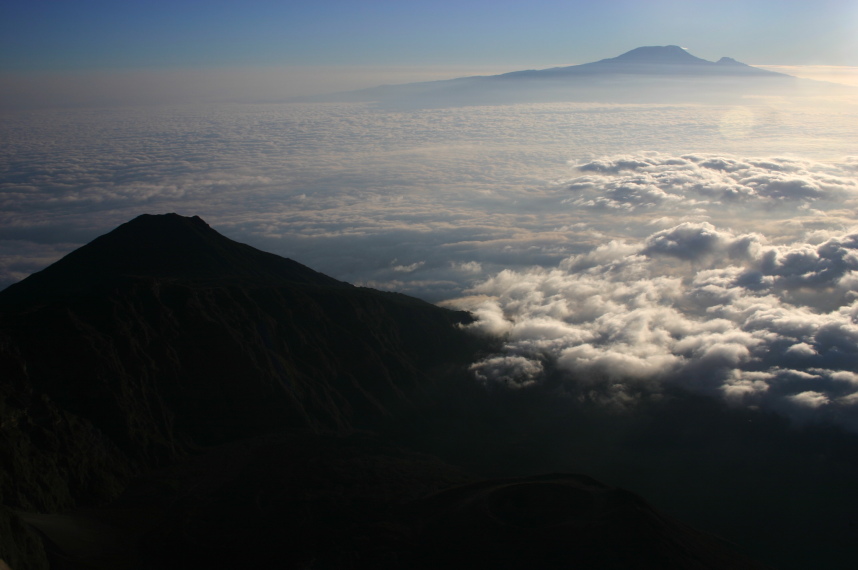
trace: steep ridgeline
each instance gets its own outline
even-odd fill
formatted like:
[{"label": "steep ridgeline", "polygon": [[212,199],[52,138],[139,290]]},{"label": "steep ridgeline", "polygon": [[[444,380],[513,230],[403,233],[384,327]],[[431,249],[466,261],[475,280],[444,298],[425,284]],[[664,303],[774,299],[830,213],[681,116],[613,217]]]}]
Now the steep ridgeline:
[{"label": "steep ridgeline", "polygon": [[[199,219],[169,214],[139,216],[0,294],[0,562],[16,570],[71,569],[180,569],[213,566],[265,568],[473,568],[484,564],[498,568],[760,568],[717,539],[694,530],[657,511],[635,495],[574,474],[485,480],[434,457],[407,450],[411,445],[479,459],[494,445],[497,455],[543,442],[546,402],[555,402],[555,393],[533,394],[515,406],[495,406],[474,383],[455,381],[482,346],[458,326],[471,318],[406,296],[350,286],[296,263],[227,239]],[[598,432],[587,427],[579,435],[592,441]],[[504,425],[516,444],[504,448]],[[529,475],[532,461],[517,467]]]},{"label": "steep ridgeline", "polygon": [[169,214],[140,216],[0,293],[0,413],[3,418],[0,485],[6,505],[45,510],[71,504],[77,499],[112,495],[131,471],[172,461],[190,447],[224,442],[290,427],[346,431],[407,409],[412,398],[459,364],[466,364],[475,345],[456,325],[468,321],[468,313],[449,311],[403,295],[355,287],[316,272],[300,264],[230,240],[209,227],[202,219]]}]

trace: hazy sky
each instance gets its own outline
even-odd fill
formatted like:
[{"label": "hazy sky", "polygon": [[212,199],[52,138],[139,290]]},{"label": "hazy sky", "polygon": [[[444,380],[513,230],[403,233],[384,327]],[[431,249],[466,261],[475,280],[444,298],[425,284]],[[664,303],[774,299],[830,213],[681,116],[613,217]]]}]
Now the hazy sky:
[{"label": "hazy sky", "polygon": [[[740,404],[778,410],[793,417],[824,417],[858,428],[858,96],[823,86],[754,93],[738,90],[726,100],[686,101],[683,81],[668,83],[681,96],[623,104],[604,99],[531,104],[395,109],[360,103],[276,103],[291,95],[396,82],[582,63],[616,56],[639,46],[676,44],[709,61],[728,55],[743,62],[844,77],[858,62],[858,3],[852,2],[202,2],[6,2],[0,5],[0,287],[9,285],[142,212],[198,215],[229,237],[295,259],[339,279],[469,308],[479,316],[476,328],[507,338],[502,351],[474,364],[475,377],[516,387],[538,381],[544,366],[604,382],[617,402],[634,397],[634,386],[675,383]],[[616,84],[629,101],[640,84]]]},{"label": "hazy sky", "polygon": [[0,9],[0,59],[4,70],[46,70],[263,65],[385,65],[465,64],[472,65],[537,65],[582,63],[620,53],[641,45],[674,44],[693,47],[695,53],[709,60],[731,54],[750,63],[858,65],[858,4],[841,0],[798,1],[782,0],[678,0],[544,1],[475,1],[325,0],[313,1],[251,0],[247,2],[208,0],[158,0],[114,2],[103,0],[49,1],[5,0]]},{"label": "hazy sky", "polygon": [[52,1],[4,0],[0,5],[0,103],[57,104],[65,93],[70,104],[136,103],[247,98],[266,99],[399,82],[575,64],[611,57],[639,46],[674,44],[687,47],[696,55],[712,61],[727,55],[750,64],[858,66],[858,3],[840,0],[800,1],[768,0],[694,0],[530,1],[407,1],[391,0],[247,1],[158,0],[114,2],[99,0]]}]

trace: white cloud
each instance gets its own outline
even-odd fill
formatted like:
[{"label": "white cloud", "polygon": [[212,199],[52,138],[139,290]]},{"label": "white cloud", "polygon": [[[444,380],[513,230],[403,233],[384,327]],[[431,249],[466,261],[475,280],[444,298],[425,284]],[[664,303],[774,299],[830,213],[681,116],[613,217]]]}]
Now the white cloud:
[{"label": "white cloud", "polygon": [[498,383],[511,388],[521,388],[535,383],[536,379],[544,370],[540,362],[520,356],[497,356],[482,360],[469,367],[479,381],[486,383]]},{"label": "white cloud", "polygon": [[[518,357],[550,360],[577,382],[595,381],[612,385],[637,381],[652,386],[667,382],[710,393],[718,393],[730,401],[786,409],[780,402],[798,404],[801,410],[816,409],[849,395],[843,391],[858,379],[858,302],[840,285],[845,275],[851,275],[853,251],[858,245],[852,232],[831,233],[825,242],[770,245],[764,235],[737,235],[709,224],[684,223],[635,241],[613,242],[585,254],[568,257],[556,269],[534,268],[517,271],[505,270],[474,286],[470,292],[481,295],[476,329],[501,331],[506,339],[505,351]],[[677,260],[665,276],[664,256]],[[705,269],[696,269],[705,260]]]},{"label": "white cloud", "polygon": [[452,267],[464,273],[477,274],[483,271],[482,265],[476,261],[469,261],[467,262],[462,262],[458,263],[454,262],[451,262]]},{"label": "white cloud", "polygon": [[805,357],[814,356],[819,353],[810,345],[804,342],[800,342],[795,344],[791,346],[786,350],[786,354],[795,355]]},{"label": "white cloud", "polygon": [[830,376],[832,379],[850,383],[851,384],[858,385],[858,375],[854,372],[843,370],[837,371],[831,371]]},{"label": "white cloud", "polygon": [[775,374],[768,372],[761,372],[745,371],[738,369],[734,369],[729,374],[721,387],[721,391],[728,400],[733,402],[745,400],[759,394],[764,393],[769,390],[770,386],[769,381],[775,377]]},{"label": "white cloud", "polygon": [[825,405],[829,403],[829,399],[825,394],[814,391],[806,391],[795,395],[788,396],[788,399],[799,405],[811,408],[817,408]]},{"label": "white cloud", "polygon": [[858,192],[858,186],[850,174],[848,166],[825,165],[791,158],[748,159],[722,155],[706,155],[688,154],[679,156],[657,153],[639,155],[620,155],[577,164],[577,169],[586,175],[569,180],[566,187],[572,195],[566,202],[577,207],[608,210],[629,211],[669,207],[692,207],[740,204],[767,207],[777,206],[787,202],[812,202],[835,199]]},{"label": "white cloud", "polygon": [[391,264],[393,272],[407,273],[411,273],[425,265],[425,262],[422,261],[413,263],[408,265],[395,265],[396,260]]},{"label": "white cloud", "polygon": [[[676,382],[747,404],[818,413],[850,403],[858,341],[858,228],[858,159],[840,157],[858,147],[858,106],[853,102],[788,101],[776,97],[742,101],[742,105],[686,105],[553,104],[390,111],[363,105],[224,105],[95,110],[50,110],[0,117],[0,139],[15,142],[0,148],[0,283],[9,283],[138,214],[172,211],[200,216],[229,237],[286,256],[353,283],[411,293],[434,301],[455,298],[478,316],[472,330],[502,337],[508,348],[493,362],[474,369],[488,379],[494,370],[517,385],[538,379],[538,367],[604,380],[617,398],[638,383]],[[816,408],[799,407],[789,398],[806,392],[824,394],[830,403]],[[724,117],[749,117],[726,141]]]}]

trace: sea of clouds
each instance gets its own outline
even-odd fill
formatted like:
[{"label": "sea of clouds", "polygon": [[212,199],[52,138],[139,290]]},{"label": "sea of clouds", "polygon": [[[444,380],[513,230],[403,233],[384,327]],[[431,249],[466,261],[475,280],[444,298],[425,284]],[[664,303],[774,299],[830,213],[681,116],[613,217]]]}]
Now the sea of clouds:
[{"label": "sea of clouds", "polygon": [[[503,270],[473,286],[453,305],[470,309],[479,318],[472,328],[505,338],[504,352],[475,363],[471,368],[481,381],[520,388],[538,383],[548,367],[565,371],[577,382],[606,385],[615,404],[629,403],[641,385],[652,390],[667,382],[721,396],[732,403],[778,410],[796,418],[824,417],[858,427],[858,226],[853,226],[858,189],[856,161],[818,162],[788,158],[744,158],[726,155],[643,153],[600,158],[576,165],[580,175],[565,182],[566,203],[591,212],[600,222],[638,220],[650,233],[610,239],[584,253],[568,256],[555,265]],[[647,211],[648,223],[638,216]]]},{"label": "sea of clouds", "polygon": [[475,377],[486,384],[519,388],[539,383],[549,370],[573,382],[598,384],[613,404],[632,405],[640,386],[653,393],[670,384],[714,395],[736,404],[776,410],[798,418],[829,418],[858,429],[858,223],[858,159],[849,156],[858,146],[858,105],[855,100],[765,97],[737,105],[563,103],[393,111],[362,104],[230,104],[166,107],[46,109],[4,114],[0,126],[0,287],[9,285],[137,214],[171,212],[199,216],[228,237],[292,258],[335,277],[361,285],[401,291],[475,312],[474,329],[503,339],[503,350],[472,365]]}]

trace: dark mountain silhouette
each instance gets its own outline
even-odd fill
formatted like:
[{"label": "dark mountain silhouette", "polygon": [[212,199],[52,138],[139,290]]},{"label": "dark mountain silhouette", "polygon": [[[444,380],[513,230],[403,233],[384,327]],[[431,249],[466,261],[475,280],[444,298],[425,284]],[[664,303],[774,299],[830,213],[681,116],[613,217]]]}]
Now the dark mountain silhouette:
[{"label": "dark mountain silhouette", "polygon": [[[220,441],[232,429],[256,430],[281,425],[305,425],[348,428],[355,419],[366,420],[406,400],[432,368],[444,368],[450,355],[465,364],[474,345],[455,325],[469,321],[467,313],[448,311],[403,295],[354,287],[316,272],[300,264],[227,239],[199,219],[169,214],[161,216],[143,215],[75,251],[48,268],[1,292],[0,299],[4,329],[10,332],[6,366],[22,369],[16,376],[37,380],[53,399],[76,411],[95,414],[110,429],[111,439],[156,456],[173,451],[180,433],[196,441]],[[162,440],[139,445],[157,432]],[[135,422],[148,426],[138,432]]]},{"label": "dark mountain silhouette", "polygon": [[807,87],[815,82],[750,66],[725,56],[715,63],[696,57],[681,47],[669,45],[640,47],[616,57],[579,65],[537,70],[525,70],[490,76],[476,76],[447,80],[383,86],[303,99],[315,101],[373,101],[382,105],[398,107],[433,107],[566,101],[629,102],[727,102],[736,101],[747,95],[788,94],[799,86]]},{"label": "dark mountain silhouette", "polygon": [[0,308],[20,308],[34,302],[43,302],[112,286],[122,279],[144,278],[171,281],[181,280],[201,284],[214,281],[222,284],[252,281],[257,284],[283,283],[337,287],[352,287],[288,259],[280,257],[225,238],[196,216],[187,218],[172,213],[161,216],[143,215],[96,239],[84,247],[72,252],[47,268],[8,288],[0,298]]},{"label": "dark mountain silhouette", "polygon": [[[488,480],[403,446],[414,443],[425,449],[453,449],[479,431],[454,429],[447,411],[478,409],[483,393],[465,377],[465,368],[486,345],[458,327],[471,317],[401,295],[353,287],[293,262],[226,239],[199,219],[169,214],[136,218],[0,294],[0,557],[13,568],[186,568],[213,565],[291,568],[471,568],[484,558],[501,568],[588,566],[682,568],[758,568],[714,537],[693,530],[654,509],[634,495],[574,474]],[[526,426],[516,411],[506,421]]]},{"label": "dark mountain silhouette", "polygon": [[292,426],[345,431],[409,409],[410,402],[444,375],[467,364],[477,343],[455,326],[469,320],[469,315],[439,308],[411,297],[350,286],[299,264],[229,240],[199,219],[172,215],[141,216],[0,293],[0,374],[4,441],[0,449],[0,491],[7,504],[26,509],[57,510],[84,500],[98,501],[114,495],[134,472],[175,461],[199,445],[212,445]]}]

